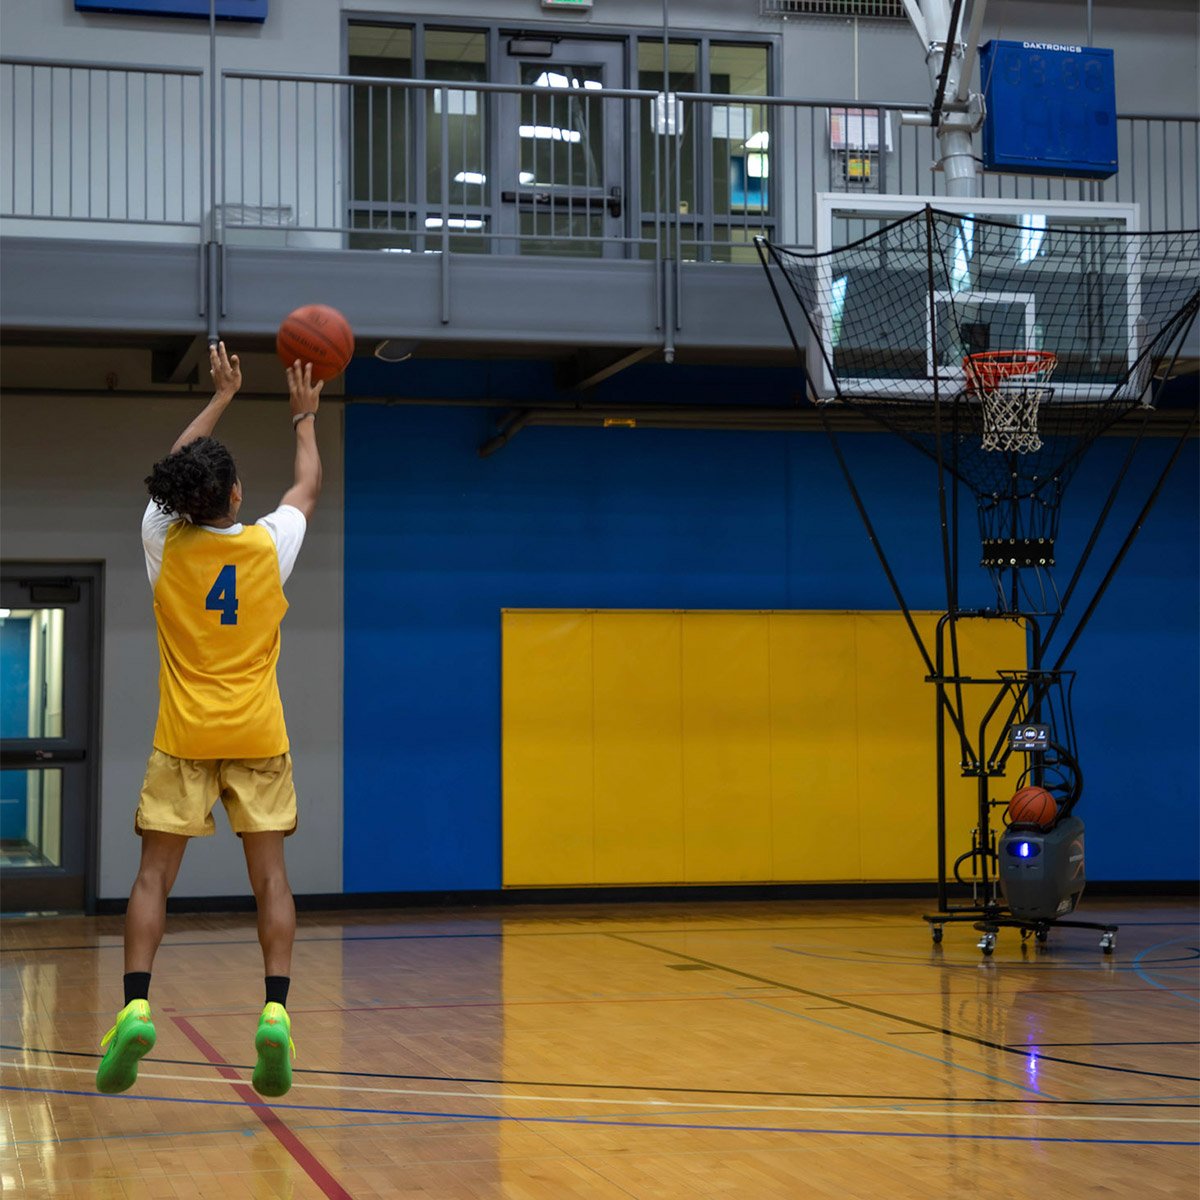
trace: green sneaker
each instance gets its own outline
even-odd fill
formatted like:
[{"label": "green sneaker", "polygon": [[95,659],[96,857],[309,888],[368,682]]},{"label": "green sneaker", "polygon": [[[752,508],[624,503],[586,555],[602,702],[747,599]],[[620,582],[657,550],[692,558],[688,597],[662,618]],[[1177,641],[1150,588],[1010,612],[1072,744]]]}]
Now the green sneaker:
[{"label": "green sneaker", "polygon": [[252,1085],[259,1094],[268,1097],[281,1097],[290,1090],[292,1076],[291,1059],[295,1054],[295,1047],[290,1037],[290,1018],[284,1006],[277,1003],[268,1003],[263,1009],[255,1039],[257,1060],[252,1077]]},{"label": "green sneaker", "polygon": [[96,1080],[98,1090],[103,1093],[118,1093],[126,1091],[136,1081],[139,1061],[155,1046],[156,1034],[151,1018],[150,1007],[146,1000],[133,1000],[119,1012],[115,1026],[107,1032],[101,1042],[101,1048],[107,1046],[107,1050],[98,1068]]}]

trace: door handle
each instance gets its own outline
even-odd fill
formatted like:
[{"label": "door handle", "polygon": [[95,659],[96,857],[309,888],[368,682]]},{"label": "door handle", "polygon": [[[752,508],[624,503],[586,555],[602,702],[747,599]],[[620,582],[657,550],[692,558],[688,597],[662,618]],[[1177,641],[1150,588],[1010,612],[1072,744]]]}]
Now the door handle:
[{"label": "door handle", "polygon": [[85,761],[86,751],[82,749],[37,749],[5,749],[0,752],[0,766],[7,768],[27,768],[35,765]]},{"label": "door handle", "polygon": [[622,189],[619,185],[615,185],[609,189],[607,204],[608,211],[611,216],[615,218],[621,217],[623,210],[622,202],[623,196]]}]

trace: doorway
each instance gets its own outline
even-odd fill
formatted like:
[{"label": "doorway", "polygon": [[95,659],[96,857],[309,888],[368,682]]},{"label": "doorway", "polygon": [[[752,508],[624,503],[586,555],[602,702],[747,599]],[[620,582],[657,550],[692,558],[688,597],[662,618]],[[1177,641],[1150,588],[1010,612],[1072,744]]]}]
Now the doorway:
[{"label": "doorway", "polygon": [[102,568],[99,564],[43,564],[7,562],[0,564],[0,910],[7,912],[52,911],[91,911],[94,906],[98,801],[100,612]]},{"label": "doorway", "polygon": [[499,131],[500,179],[499,232],[516,236],[506,253],[625,257],[627,194],[624,136],[626,101],[603,93],[624,87],[624,46],[621,42],[567,38],[547,39],[513,37],[501,43],[500,81],[547,91],[505,95]]}]

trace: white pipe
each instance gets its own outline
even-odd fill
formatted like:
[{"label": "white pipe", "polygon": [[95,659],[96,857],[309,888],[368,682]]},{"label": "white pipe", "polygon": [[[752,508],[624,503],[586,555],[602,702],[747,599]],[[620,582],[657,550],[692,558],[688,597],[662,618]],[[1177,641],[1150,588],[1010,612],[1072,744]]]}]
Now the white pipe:
[{"label": "white pipe", "polygon": [[[981,33],[981,29],[988,0],[975,0],[973,5],[963,69],[955,96],[959,102],[965,101],[969,96],[972,70]],[[983,87],[981,79],[981,92]]]},{"label": "white pipe", "polygon": [[[943,109],[937,133],[939,144],[939,164],[945,176],[947,196],[970,197],[979,195],[979,183],[970,123],[962,114],[948,113]],[[958,29],[949,29],[950,16],[945,0],[927,0],[930,10],[927,14],[932,33],[935,17],[932,10],[936,7],[943,34],[928,52],[926,59],[932,86],[936,91],[945,55],[945,43],[957,41]],[[954,97],[959,91],[965,59],[956,52],[951,57],[946,80],[945,95]]]}]

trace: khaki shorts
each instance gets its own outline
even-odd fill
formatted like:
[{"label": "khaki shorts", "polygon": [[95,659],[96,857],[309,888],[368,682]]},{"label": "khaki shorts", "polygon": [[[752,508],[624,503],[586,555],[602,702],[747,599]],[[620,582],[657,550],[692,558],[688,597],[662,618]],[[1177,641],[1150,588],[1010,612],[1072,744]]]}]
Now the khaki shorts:
[{"label": "khaki shorts", "polygon": [[294,833],[297,825],[297,807],[290,753],[268,758],[195,760],[179,759],[154,748],[150,756],[135,819],[135,833],[152,830],[190,837],[210,836],[216,831],[212,811],[218,796],[223,802],[232,830],[237,834],[268,832]]}]

